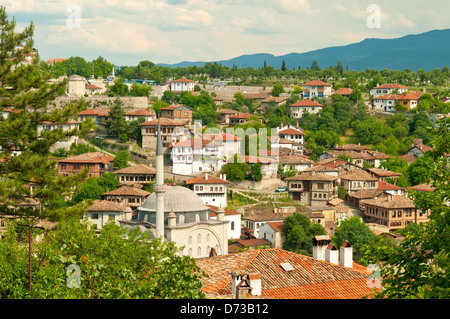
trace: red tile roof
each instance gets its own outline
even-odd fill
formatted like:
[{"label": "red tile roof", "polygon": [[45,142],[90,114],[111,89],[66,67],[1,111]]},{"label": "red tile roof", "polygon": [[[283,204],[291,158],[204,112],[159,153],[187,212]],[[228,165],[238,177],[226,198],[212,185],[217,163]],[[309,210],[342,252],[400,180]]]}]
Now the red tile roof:
[{"label": "red tile roof", "polygon": [[280,232],[283,230],[284,226],[284,222],[267,222],[268,225],[275,230],[275,231]]},{"label": "red tile roof", "polygon": [[143,126],[157,126],[159,121],[161,126],[182,126],[186,125],[182,122],[178,121],[168,118],[160,117],[160,118],[152,120],[153,121],[145,122],[138,125]]},{"label": "red tile roof", "polygon": [[408,89],[408,87],[401,85],[397,84],[393,83],[395,84],[386,84],[380,85],[376,87],[372,88],[375,89],[397,89],[401,88]]},{"label": "red tile roof", "polygon": [[144,116],[148,116],[152,114],[154,114],[154,112],[150,112],[149,110],[145,109],[137,109],[139,110],[130,111],[125,114],[127,115],[131,115],[140,116],[138,115]]},{"label": "red tile roof", "polygon": [[[279,249],[260,249],[196,260],[196,264],[209,276],[202,279],[203,285],[202,290],[205,294],[226,295],[231,295],[231,272],[240,271],[259,274],[261,281],[261,298],[276,299],[359,299],[372,293],[372,289],[367,286],[368,272],[366,268],[355,264],[354,268],[347,268],[310,257]],[[281,267],[280,263],[289,263],[295,270],[287,272]]]},{"label": "red tile roof", "polygon": [[312,107],[322,107],[323,105],[312,100],[304,99],[306,100],[302,100],[288,106],[293,107],[299,107],[303,106]]},{"label": "red tile roof", "polygon": [[379,180],[378,183],[378,190],[402,190],[403,188],[386,182]]},{"label": "red tile roof", "polygon": [[82,111],[77,114],[80,115],[93,115],[108,116],[109,114],[109,110],[107,109],[88,109],[83,111]]},{"label": "red tile roof", "polygon": [[[229,184],[230,182],[226,180],[219,178],[209,174],[208,173],[203,173],[203,174],[187,180],[184,182],[188,185],[193,184]],[[208,174],[207,180],[205,177],[206,177],[206,174]]]},{"label": "red tile roof", "polygon": [[171,83],[184,83],[191,82],[195,82],[195,81],[184,78],[180,78],[182,79],[177,79],[170,82]]},{"label": "red tile roof", "polygon": [[277,133],[280,135],[287,135],[285,134],[294,135],[304,135],[306,134],[302,131],[297,129],[290,128],[289,128],[282,130]]},{"label": "red tile roof", "polygon": [[409,163],[412,163],[416,161],[417,157],[411,154],[407,154],[399,156],[400,159],[404,159],[405,160]]},{"label": "red tile roof", "polygon": [[331,84],[317,80],[315,80],[302,84],[302,86],[331,86]]},{"label": "red tile roof", "polygon": [[230,141],[240,141],[241,139],[241,138],[237,136],[227,132],[228,133],[211,133],[203,134],[203,139],[211,140]]},{"label": "red tile roof", "polygon": [[102,163],[107,164],[113,161],[114,157],[97,152],[90,152],[92,153],[87,153],[71,157],[57,161],[60,163]]},{"label": "red tile roof", "polygon": [[[211,205],[205,205],[210,208],[210,216],[216,216],[216,212],[219,210],[219,207]],[[231,215],[241,215],[241,213],[239,212],[227,209],[224,209],[225,213],[226,216]]]},{"label": "red tile roof", "polygon": [[350,88],[340,88],[336,90],[335,93],[336,94],[344,95],[348,95],[352,93],[354,91]]}]

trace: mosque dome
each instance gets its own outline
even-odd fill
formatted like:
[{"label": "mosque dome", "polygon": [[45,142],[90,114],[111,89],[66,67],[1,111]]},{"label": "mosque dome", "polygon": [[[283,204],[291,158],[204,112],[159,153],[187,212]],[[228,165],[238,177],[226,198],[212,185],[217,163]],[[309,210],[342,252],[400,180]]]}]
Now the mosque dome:
[{"label": "mosque dome", "polygon": [[[174,213],[187,212],[196,212],[201,211],[208,210],[208,207],[204,205],[204,204],[200,197],[193,191],[185,187],[179,186],[168,186],[164,195],[164,211],[169,213],[173,211]],[[156,212],[156,193],[154,192],[146,198],[143,204],[139,209],[143,210],[151,211]]]}]

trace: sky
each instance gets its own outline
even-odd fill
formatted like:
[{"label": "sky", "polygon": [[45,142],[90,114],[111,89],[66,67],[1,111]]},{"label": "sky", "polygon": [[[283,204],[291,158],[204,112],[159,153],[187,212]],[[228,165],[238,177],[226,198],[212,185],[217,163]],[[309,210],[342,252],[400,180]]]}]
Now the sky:
[{"label": "sky", "polygon": [[117,65],[137,65],[140,61],[147,60],[157,63],[175,63],[183,61],[216,61],[230,59],[244,54],[265,53],[280,55],[296,52],[301,53],[332,46],[340,46],[362,41],[366,38],[395,38],[410,34],[417,34],[436,29],[450,29],[448,14],[449,0],[368,0],[207,0],[0,0],[10,18],[15,17],[18,32],[32,22],[35,26],[34,45],[43,60],[80,56],[90,61],[100,56]]}]

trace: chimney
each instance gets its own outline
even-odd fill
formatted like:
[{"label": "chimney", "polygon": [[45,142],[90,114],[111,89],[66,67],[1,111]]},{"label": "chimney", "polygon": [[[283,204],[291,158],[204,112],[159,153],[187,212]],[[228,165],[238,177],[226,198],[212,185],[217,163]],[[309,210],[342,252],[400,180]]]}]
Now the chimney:
[{"label": "chimney", "polygon": [[330,244],[326,247],[325,252],[325,261],[328,262],[338,265],[339,263],[338,259],[339,255],[339,253],[335,245],[331,244]]},{"label": "chimney", "polygon": [[351,268],[353,267],[353,260],[352,256],[353,250],[352,252],[352,247],[348,241],[345,241],[341,247],[340,248],[340,265],[344,267]]},{"label": "chimney", "polygon": [[208,173],[205,173],[205,180],[208,180]]},{"label": "chimney", "polygon": [[326,235],[323,235],[319,236],[315,236],[313,239],[313,258],[315,259],[324,261],[325,259],[325,250],[328,245],[331,241],[331,239]]},{"label": "chimney", "polygon": [[237,299],[246,299],[252,296],[261,296],[261,282],[260,275],[256,273],[246,273],[238,271],[234,271],[232,274],[231,286],[232,290],[232,295]]}]

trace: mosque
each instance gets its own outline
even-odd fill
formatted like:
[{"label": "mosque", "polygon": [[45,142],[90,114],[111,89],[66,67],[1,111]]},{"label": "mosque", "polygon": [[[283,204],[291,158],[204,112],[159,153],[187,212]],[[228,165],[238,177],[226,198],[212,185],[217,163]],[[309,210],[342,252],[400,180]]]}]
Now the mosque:
[{"label": "mosque", "polygon": [[164,169],[160,127],[158,122],[156,156],[156,182],[153,188],[154,192],[150,195],[137,210],[137,218],[127,222],[120,221],[126,227],[139,227],[145,231],[150,231],[153,238],[162,237],[164,241],[172,241],[179,247],[183,246],[182,254],[195,258],[203,258],[215,255],[228,255],[228,222],[224,218],[225,213],[222,207],[217,214],[217,219],[209,219],[210,210],[196,193],[188,188],[180,186],[167,186],[164,182]]}]

